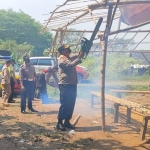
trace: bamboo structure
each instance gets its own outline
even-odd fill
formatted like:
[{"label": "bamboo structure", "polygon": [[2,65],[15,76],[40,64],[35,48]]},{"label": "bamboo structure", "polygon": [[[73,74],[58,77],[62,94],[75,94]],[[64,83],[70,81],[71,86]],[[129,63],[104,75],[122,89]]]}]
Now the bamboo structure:
[{"label": "bamboo structure", "polygon": [[[101,93],[102,115],[102,130],[105,130],[105,74],[106,58],[107,52],[111,52],[132,53],[141,53],[147,62],[150,64],[150,63],[145,54],[146,53],[150,53],[150,50],[146,50],[138,49],[139,45],[143,44],[145,40],[149,38],[149,36],[150,30],[132,30],[149,24],[150,24],[150,21],[145,22],[140,24],[123,29],[120,29],[121,25],[121,21],[120,18],[121,14],[119,9],[118,8],[118,7],[127,5],[132,4],[150,4],[150,1],[146,0],[100,0],[65,0],[65,2],[61,5],[57,6],[57,7],[54,11],[47,14],[45,15],[50,15],[49,19],[45,20],[45,24],[44,22],[45,28],[50,28],[50,31],[55,31],[56,33],[54,40],[50,48],[49,53],[55,55],[56,58],[57,56],[57,52],[56,50],[58,46],[62,45],[66,34],[69,32],[74,32],[81,33],[79,40],[75,42],[77,43],[68,43],[72,46],[76,46],[76,50],[80,44],[81,37],[86,33],[86,34],[90,34],[94,31],[92,30],[86,30],[86,24],[84,30],[73,30],[67,29],[71,26],[78,25],[83,23],[85,24],[90,22],[94,22],[96,24],[98,19],[103,16],[103,25],[104,23],[106,27],[103,31],[101,30],[99,31],[98,36],[95,40],[100,40],[100,44],[98,41],[98,43],[94,42],[93,46],[90,53],[97,53],[98,52],[102,54],[102,59],[101,82]],[[146,34],[144,38],[142,38],[140,42],[134,43],[136,47],[129,49],[131,50],[126,51],[126,49],[131,42],[131,41],[127,42],[125,46],[120,50],[116,49],[116,47],[115,46],[112,50],[108,49],[112,44],[116,44],[116,40],[121,33],[125,33],[123,37],[120,39],[124,39],[130,34],[134,34],[131,40],[134,40],[137,35],[141,33]],[[119,17],[118,28],[116,31],[111,31],[111,28],[114,20],[118,19]],[[115,36],[111,43],[108,43],[108,38],[113,35]],[[58,43],[58,39],[59,37],[59,41]]]}]

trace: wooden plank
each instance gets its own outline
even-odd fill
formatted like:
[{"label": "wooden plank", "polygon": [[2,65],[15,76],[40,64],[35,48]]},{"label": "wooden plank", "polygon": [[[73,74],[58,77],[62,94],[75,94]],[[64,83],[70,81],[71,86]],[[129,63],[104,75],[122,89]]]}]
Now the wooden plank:
[{"label": "wooden plank", "polygon": [[110,91],[118,93],[133,93],[146,94],[150,94],[150,91],[137,91],[123,90],[110,90]]},{"label": "wooden plank", "polygon": [[148,121],[150,118],[149,116],[144,116],[143,118],[143,122],[141,127],[140,138],[142,140],[146,139],[145,138],[145,136],[147,128]]},{"label": "wooden plank", "polygon": [[[150,109],[146,109],[146,106],[144,106],[140,104],[126,100],[118,98],[117,97],[106,94],[105,95],[105,99],[109,101],[111,101],[115,103],[117,103],[121,105],[125,106],[129,108],[132,108],[132,110],[136,111],[142,114],[148,115],[149,117],[150,113]],[[98,92],[90,92],[96,96],[101,97],[101,94]]]}]

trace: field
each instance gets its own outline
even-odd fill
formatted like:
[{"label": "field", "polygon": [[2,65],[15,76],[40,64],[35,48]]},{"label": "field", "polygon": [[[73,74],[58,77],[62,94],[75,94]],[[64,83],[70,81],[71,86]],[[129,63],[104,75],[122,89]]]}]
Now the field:
[{"label": "field", "polygon": [[[94,108],[90,108],[90,97],[87,99],[80,98],[80,93],[78,96],[74,113],[73,117],[71,121],[73,121],[80,112],[82,116],[79,121],[73,134],[70,134],[68,130],[64,132],[60,132],[55,129],[55,127],[57,120],[57,115],[59,106],[59,102],[57,98],[58,94],[57,92],[55,99],[52,104],[46,105],[42,105],[40,100],[35,99],[33,102],[34,108],[40,112],[34,113],[20,114],[20,98],[16,98],[16,103],[10,105],[12,106],[3,108],[1,104],[0,105],[0,150],[46,150],[63,149],[100,150],[146,150],[150,149],[150,145],[149,141],[146,143],[142,144],[139,138],[139,134],[142,120],[142,116],[136,112],[132,112],[132,124],[125,124],[125,112],[126,107],[121,107],[119,117],[119,123],[113,123],[113,104],[110,102],[106,102],[106,130],[104,133],[101,129],[101,109],[100,100],[96,99],[95,103]],[[124,95],[124,98],[130,100],[146,105],[150,105],[149,104],[150,95],[131,95]],[[150,131],[148,126],[148,131],[146,136],[146,140],[150,138]],[[84,88],[84,85],[78,85],[81,87],[86,89],[87,85]]]}]

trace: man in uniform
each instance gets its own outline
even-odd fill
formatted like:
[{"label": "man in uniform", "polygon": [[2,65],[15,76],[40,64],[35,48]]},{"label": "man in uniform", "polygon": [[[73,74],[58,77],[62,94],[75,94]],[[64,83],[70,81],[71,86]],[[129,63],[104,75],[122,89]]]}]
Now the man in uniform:
[{"label": "man in uniform", "polygon": [[[65,127],[72,129],[76,128],[72,125],[71,126],[70,120],[72,117],[72,116],[74,109],[76,99],[77,91],[77,76],[75,66],[82,62],[81,61],[81,60],[84,56],[84,52],[82,52],[82,51],[75,55],[71,55],[71,50],[69,45],[62,45],[58,50],[60,54],[60,56],[58,60],[59,70],[59,81],[60,99],[60,103],[61,105],[59,109],[58,118],[58,122],[56,128],[63,131],[65,130]],[[63,122],[64,119],[64,124]]]},{"label": "man in uniform", "polygon": [[11,93],[10,80],[10,75],[8,69],[8,68],[11,64],[11,60],[6,60],[6,62],[2,69],[2,78],[1,82],[2,90],[2,102],[4,106],[8,106],[8,100]]},{"label": "man in uniform", "polygon": [[14,86],[16,82],[15,73],[14,67],[15,63],[15,60],[13,59],[11,59],[11,64],[8,68],[10,76],[10,81],[11,89],[11,93],[9,98],[8,103],[15,103],[15,100],[13,100],[14,94]]},{"label": "man in uniform", "polygon": [[29,111],[33,112],[37,112],[37,111],[33,109],[32,104],[34,89],[34,84],[36,77],[35,69],[33,65],[30,64],[30,59],[28,54],[27,53],[23,55],[24,64],[20,67],[19,75],[20,77],[21,93],[21,113],[25,113],[26,105],[26,98],[28,98],[28,107]]},{"label": "man in uniform", "polygon": [[[57,87],[58,83],[58,79],[56,73],[58,71],[58,67],[56,66],[53,67],[48,67],[47,69],[43,70],[43,71],[42,73],[38,75],[37,82],[37,87],[39,91],[38,91],[40,96],[42,99],[42,104],[48,104],[50,102],[48,98],[46,86],[46,84],[50,85],[48,86]],[[55,81],[55,83],[51,83],[49,80],[52,75]]]}]

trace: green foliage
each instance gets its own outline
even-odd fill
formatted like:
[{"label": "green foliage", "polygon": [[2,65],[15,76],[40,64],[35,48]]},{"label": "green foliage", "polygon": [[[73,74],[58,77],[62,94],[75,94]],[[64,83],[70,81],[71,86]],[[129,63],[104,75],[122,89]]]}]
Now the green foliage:
[{"label": "green foliage", "polygon": [[135,64],[140,63],[140,60],[135,59],[131,57],[128,56],[130,55],[123,53],[112,53],[107,55],[107,59],[106,74],[107,78],[115,78],[125,75],[129,74],[127,72],[129,71],[131,64]]},{"label": "green foliage", "polygon": [[[126,76],[126,71],[127,73],[130,69],[131,64],[141,63],[139,62],[141,61],[130,57],[129,56],[128,54],[116,53],[109,53],[111,54],[107,54],[106,67],[106,78],[109,79],[116,79],[121,77]],[[102,61],[102,57],[100,56],[89,56],[83,61],[82,65],[88,68],[90,76],[89,78],[93,80],[99,80],[100,78],[101,65]]]},{"label": "green foliage", "polygon": [[120,51],[119,50],[121,51],[122,50],[128,50],[134,47],[134,43],[135,44],[133,40],[132,39],[128,39],[116,38],[115,40],[111,39],[109,39],[108,46],[109,44],[108,49]]},{"label": "green foliage", "polygon": [[9,11],[4,10],[0,10],[0,36],[2,37],[0,37],[3,41],[10,40],[15,41],[19,44],[27,43],[34,46],[33,53],[34,56],[38,56],[43,55],[43,53],[44,49],[49,48],[50,44],[52,40],[52,35],[46,30],[43,34],[39,34],[42,27],[42,25],[38,22],[37,22],[28,15],[21,11],[17,12],[15,12],[11,9],[7,10]]},{"label": "green foliage", "polygon": [[6,41],[0,41],[0,49],[8,50],[11,51],[12,56],[16,61],[21,62],[22,62],[22,56],[25,52],[30,53],[33,51],[34,48],[35,47],[26,43],[21,44],[17,44],[16,41],[12,41],[8,40]]},{"label": "green foliage", "polygon": [[89,79],[90,79],[94,80],[95,78],[98,79],[100,78],[101,62],[101,56],[90,56],[90,55],[84,60],[83,60],[82,64],[80,64],[88,68],[89,72],[89,76],[90,74]]}]

